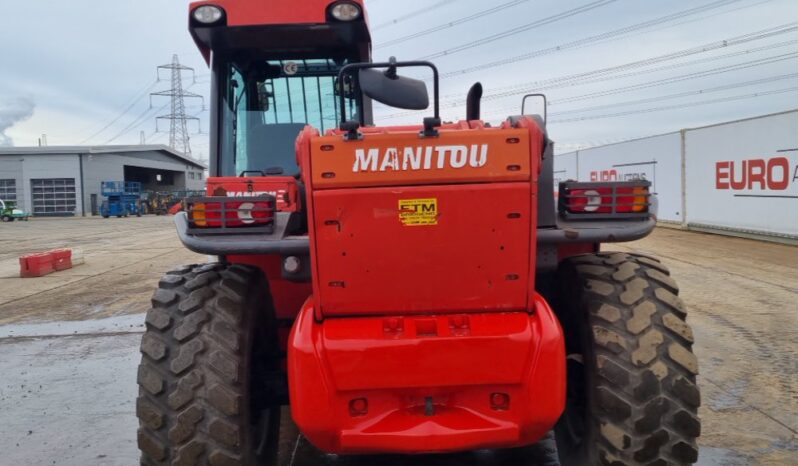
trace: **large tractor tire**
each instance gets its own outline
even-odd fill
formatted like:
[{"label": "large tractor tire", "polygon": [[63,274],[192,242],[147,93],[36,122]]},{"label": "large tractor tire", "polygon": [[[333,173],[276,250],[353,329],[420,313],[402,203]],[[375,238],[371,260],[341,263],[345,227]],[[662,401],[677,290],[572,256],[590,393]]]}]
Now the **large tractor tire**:
[{"label": "large tractor tire", "polygon": [[279,355],[273,309],[267,283],[261,272],[256,269],[239,265],[206,264],[181,268],[166,275],[160,282],[146,318],[146,330],[141,343],[142,360],[138,372],[139,395],[136,410],[139,419],[138,444],[141,451],[141,464],[151,466],[228,466],[272,466],[276,464],[281,408],[268,401],[267,375],[279,370]]},{"label": "large tractor tire", "polygon": [[622,253],[601,253],[571,258],[562,264],[559,271],[560,292],[557,304],[566,337],[568,377],[567,407],[554,432],[562,466],[624,465],[688,465],[697,461],[698,452],[696,440],[700,433],[700,422],[696,414],[701,398],[696,384],[697,360],[692,351],[693,334],[686,322],[686,309],[678,294],[678,288],[666,267],[653,258]]}]

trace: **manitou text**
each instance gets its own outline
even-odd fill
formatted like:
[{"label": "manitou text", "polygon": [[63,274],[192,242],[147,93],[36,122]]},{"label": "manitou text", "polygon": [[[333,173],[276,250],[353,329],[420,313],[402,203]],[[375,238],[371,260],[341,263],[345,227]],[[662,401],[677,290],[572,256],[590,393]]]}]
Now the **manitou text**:
[{"label": "manitou text", "polygon": [[430,146],[426,147],[387,148],[356,149],[353,172],[371,172],[433,170],[450,168],[461,169],[465,167],[480,168],[487,164],[489,149],[488,144],[467,146],[463,145]]}]

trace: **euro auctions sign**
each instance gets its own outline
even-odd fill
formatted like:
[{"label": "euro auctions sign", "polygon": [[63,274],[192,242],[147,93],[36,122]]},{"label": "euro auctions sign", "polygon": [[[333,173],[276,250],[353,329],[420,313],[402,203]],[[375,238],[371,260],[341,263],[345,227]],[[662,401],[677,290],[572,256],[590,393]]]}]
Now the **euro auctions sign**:
[{"label": "euro auctions sign", "polygon": [[716,189],[723,190],[757,192],[769,191],[776,195],[781,192],[791,191],[790,187],[798,184],[798,163],[793,163],[788,157],[778,156],[766,159],[760,158],[737,161],[721,161],[716,163],[715,178]]},{"label": "euro auctions sign", "polygon": [[686,217],[688,225],[715,227],[732,230],[798,238],[798,110],[684,131],[684,165]]}]

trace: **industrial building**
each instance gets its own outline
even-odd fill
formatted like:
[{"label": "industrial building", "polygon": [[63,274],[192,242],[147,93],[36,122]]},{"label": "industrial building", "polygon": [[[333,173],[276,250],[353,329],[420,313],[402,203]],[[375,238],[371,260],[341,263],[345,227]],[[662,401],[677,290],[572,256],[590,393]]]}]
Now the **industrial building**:
[{"label": "industrial building", "polygon": [[36,216],[85,216],[97,212],[97,207],[102,201],[100,194],[101,181],[130,181],[142,183],[143,191],[203,190],[206,166],[164,145],[137,145],[126,146],[12,147],[0,148],[0,199],[16,201],[18,206]]}]

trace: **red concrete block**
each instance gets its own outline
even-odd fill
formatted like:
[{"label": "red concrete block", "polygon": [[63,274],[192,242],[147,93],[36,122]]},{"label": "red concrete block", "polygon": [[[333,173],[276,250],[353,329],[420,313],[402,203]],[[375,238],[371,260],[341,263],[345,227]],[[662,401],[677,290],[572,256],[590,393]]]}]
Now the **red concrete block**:
[{"label": "red concrete block", "polygon": [[183,203],[182,201],[173,205],[172,207],[168,209],[168,213],[171,215],[175,215],[183,210]]},{"label": "red concrete block", "polygon": [[53,255],[49,253],[35,253],[20,257],[20,276],[23,278],[31,278],[40,277],[51,273],[55,270],[54,265]]},{"label": "red concrete block", "polygon": [[47,252],[53,256],[53,266],[56,271],[66,270],[73,267],[72,260],[72,249],[58,249]]}]

